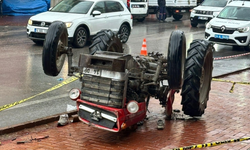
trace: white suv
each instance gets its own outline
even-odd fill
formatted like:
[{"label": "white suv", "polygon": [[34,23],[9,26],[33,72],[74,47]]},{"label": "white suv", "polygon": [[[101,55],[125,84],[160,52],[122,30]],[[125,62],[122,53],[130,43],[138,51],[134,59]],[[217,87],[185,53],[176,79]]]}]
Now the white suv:
[{"label": "white suv", "polygon": [[52,22],[57,21],[61,21],[65,23],[67,27],[68,31],[68,36],[69,40],[73,45],[75,47],[84,47],[87,41],[92,37],[99,31],[103,29],[110,29],[113,31],[118,33],[123,43],[127,42],[129,36],[132,29],[132,15],[122,1],[118,0],[63,0],[54,7],[47,12],[41,13],[31,17],[28,22],[27,29],[27,36],[37,44],[42,44],[44,40],[49,26]]},{"label": "white suv", "polygon": [[250,2],[244,1],[236,1],[232,2],[221,11],[218,16],[217,16],[211,20],[210,21],[206,26],[205,33],[205,39],[206,39],[215,43],[226,45],[231,45],[235,48],[240,47],[238,46],[243,47],[247,50],[249,50],[250,42],[250,14],[249,16],[250,8]]},{"label": "white suv", "polygon": [[217,14],[229,3],[233,1],[234,0],[205,0],[197,7],[193,8],[190,14],[190,18],[191,26],[193,27],[197,27],[198,24],[204,24],[210,21],[213,17],[213,15],[217,13]]}]

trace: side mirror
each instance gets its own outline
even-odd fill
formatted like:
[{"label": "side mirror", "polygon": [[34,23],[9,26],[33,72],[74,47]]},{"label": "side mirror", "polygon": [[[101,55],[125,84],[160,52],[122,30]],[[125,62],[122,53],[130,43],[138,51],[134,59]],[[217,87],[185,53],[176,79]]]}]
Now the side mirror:
[{"label": "side mirror", "polygon": [[101,12],[97,10],[94,10],[92,14],[93,16],[94,17],[98,15],[101,15]]}]

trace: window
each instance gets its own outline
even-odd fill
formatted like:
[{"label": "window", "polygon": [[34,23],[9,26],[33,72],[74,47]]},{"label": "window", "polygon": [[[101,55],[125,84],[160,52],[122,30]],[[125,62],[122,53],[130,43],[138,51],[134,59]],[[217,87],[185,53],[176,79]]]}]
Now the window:
[{"label": "window", "polygon": [[204,2],[200,5],[202,6],[206,6],[219,7],[225,7],[227,3],[227,0],[207,0],[203,1]]},{"label": "window", "polygon": [[101,13],[105,13],[106,11],[105,10],[105,6],[104,2],[99,2],[94,6],[93,11],[97,10],[101,12]]},{"label": "window", "polygon": [[62,1],[54,7],[53,8],[51,11],[54,12],[60,12],[71,13],[75,13],[86,14],[89,10],[90,8],[93,4],[93,2],[89,1],[77,1],[69,0],[65,0],[63,1]]},{"label": "window", "polygon": [[131,0],[131,2],[147,2],[147,0]]},{"label": "window", "polygon": [[106,2],[107,12],[114,12],[123,11],[124,9],[120,3],[118,2],[108,1]]},{"label": "window", "polygon": [[250,17],[248,13],[245,12],[250,12],[250,8],[246,7],[229,6],[228,6],[226,8],[222,10],[220,14],[219,13],[218,18],[228,19],[241,20],[250,21]]}]

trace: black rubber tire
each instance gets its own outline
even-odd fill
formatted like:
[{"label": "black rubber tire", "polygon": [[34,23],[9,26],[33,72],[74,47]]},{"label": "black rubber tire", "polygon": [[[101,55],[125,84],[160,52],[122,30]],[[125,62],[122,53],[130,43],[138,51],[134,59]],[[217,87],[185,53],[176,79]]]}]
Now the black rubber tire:
[{"label": "black rubber tire", "polygon": [[87,30],[83,27],[78,27],[75,32],[74,34],[73,41],[73,46],[77,48],[81,48],[85,46],[88,40],[89,36]]},{"label": "black rubber tire", "polygon": [[92,56],[93,55],[98,51],[107,51],[123,53],[123,50],[121,41],[117,36],[115,33],[110,30],[101,30],[101,31],[97,33],[97,35],[93,38],[93,42],[92,43],[89,47],[89,52]]},{"label": "black rubber tire", "polygon": [[173,18],[178,21],[183,17],[183,15],[175,14],[173,14]]},{"label": "black rubber tire", "polygon": [[145,19],[145,17],[137,19],[138,22],[143,22]]},{"label": "black rubber tire", "polygon": [[68,35],[67,28],[64,22],[57,21],[55,22],[54,22],[50,25],[47,33],[45,37],[44,45],[43,46],[42,61],[43,69],[45,74],[51,76],[57,76],[60,72],[63,66],[66,54],[61,51],[63,51],[62,46],[68,47]]},{"label": "black rubber tire", "polygon": [[[159,19],[160,9],[159,11],[159,8],[156,12],[156,17],[158,21]],[[166,12],[165,18],[164,21],[169,15],[169,13],[167,9]]]},{"label": "black rubber tire", "polygon": [[243,47],[245,51],[250,51],[250,44],[249,42],[248,46],[245,46]]},{"label": "black rubber tire", "polygon": [[193,27],[197,27],[198,25],[198,23],[196,22],[192,22],[191,20],[191,26]]},{"label": "black rubber tire", "polygon": [[130,34],[131,29],[130,26],[126,25],[127,24],[122,24],[120,28],[118,34],[119,32],[119,36],[122,43],[126,43],[128,41]]},{"label": "black rubber tire", "polygon": [[43,45],[44,41],[42,40],[32,40],[35,44],[39,45]]},{"label": "black rubber tire", "polygon": [[240,48],[241,50],[241,47],[237,45],[238,46],[234,45],[236,46],[232,46],[232,50],[235,51],[239,50]]},{"label": "black rubber tire", "polygon": [[183,77],[184,68],[184,64],[186,59],[186,38],[184,32],[179,30],[176,30],[172,32],[170,36],[168,50],[167,63],[168,81],[170,89],[181,89]]},{"label": "black rubber tire", "polygon": [[212,74],[213,64],[213,55],[212,48],[213,50],[213,45],[212,43],[205,40],[194,40],[190,45],[190,47],[188,51],[188,55],[185,64],[184,78],[181,95],[182,95],[182,100],[181,104],[183,105],[182,109],[186,115],[195,116],[200,116],[205,113],[204,112],[207,106],[207,102],[209,98],[209,94],[211,87]]}]

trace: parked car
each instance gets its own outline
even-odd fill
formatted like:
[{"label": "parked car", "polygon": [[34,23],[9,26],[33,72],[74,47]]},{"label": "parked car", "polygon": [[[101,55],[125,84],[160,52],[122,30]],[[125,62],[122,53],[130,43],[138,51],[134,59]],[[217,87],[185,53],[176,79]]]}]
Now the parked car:
[{"label": "parked car", "polygon": [[205,39],[220,44],[228,45],[232,45],[234,48],[243,47],[247,50],[249,50],[250,42],[250,30],[249,32],[250,24],[250,17],[248,12],[250,12],[250,2],[248,1],[234,1],[227,6],[214,18],[208,23],[207,23],[205,31]]},{"label": "parked car", "polygon": [[67,27],[68,33],[68,40],[72,43],[74,47],[84,47],[87,41],[91,39],[98,31],[105,29],[110,29],[115,32],[118,32],[120,35],[121,42],[126,43],[130,35],[132,28],[132,19],[133,19],[131,14],[123,2],[119,0],[63,0],[54,7],[47,12],[41,13],[31,17],[28,22],[27,29],[27,36],[37,44],[43,43],[46,34],[49,26],[52,22],[57,21],[61,21],[65,23]]},{"label": "parked car", "polygon": [[216,13],[218,14],[227,4],[233,1],[234,0],[204,0],[201,4],[193,9],[192,10],[190,14],[190,18],[191,26],[193,27],[197,27],[199,23],[200,24],[204,24],[208,22],[213,18],[213,14]]}]

